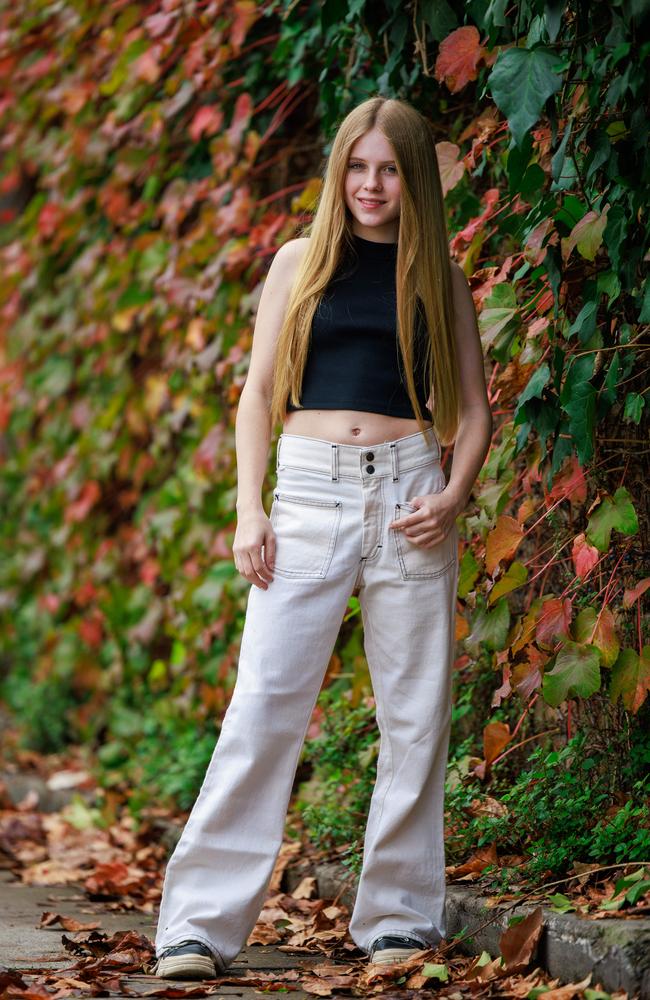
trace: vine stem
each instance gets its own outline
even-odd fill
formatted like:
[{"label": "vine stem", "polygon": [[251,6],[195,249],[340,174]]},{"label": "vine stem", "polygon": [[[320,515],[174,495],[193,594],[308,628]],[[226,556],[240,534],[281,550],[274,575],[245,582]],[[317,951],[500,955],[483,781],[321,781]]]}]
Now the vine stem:
[{"label": "vine stem", "polygon": [[530,586],[538,577],[548,570],[555,561],[557,555],[571,543],[572,539],[568,539],[557,551],[551,559],[541,567],[539,571],[527,582]]},{"label": "vine stem", "polygon": [[597,616],[589,639],[589,643],[592,643],[599,623],[603,613],[608,603],[609,593],[614,581],[614,574],[619,565],[630,546],[629,545],[623,549],[612,570],[606,585],[601,608]]},{"label": "vine stem", "polygon": [[[510,753],[523,746],[530,741],[538,739],[542,736],[560,732],[560,727],[558,726],[530,736],[509,747],[504,751],[489,764],[491,768]],[[519,720],[512,735],[514,736],[517,730],[520,726],[524,718],[539,696],[539,692],[537,692],[526,707]]]},{"label": "vine stem", "polygon": [[475,936],[477,932],[495,921],[498,917],[519,905],[529,897],[539,893],[543,890],[566,883],[578,878],[582,878],[591,874],[618,868],[627,868],[631,865],[644,867],[650,865],[650,861],[641,861],[637,862],[625,862],[602,866],[597,866],[590,870],[545,883],[528,891],[487,919],[481,924],[460,937],[455,937],[447,944],[439,948],[439,953],[445,954],[449,950],[456,947],[459,942]]}]

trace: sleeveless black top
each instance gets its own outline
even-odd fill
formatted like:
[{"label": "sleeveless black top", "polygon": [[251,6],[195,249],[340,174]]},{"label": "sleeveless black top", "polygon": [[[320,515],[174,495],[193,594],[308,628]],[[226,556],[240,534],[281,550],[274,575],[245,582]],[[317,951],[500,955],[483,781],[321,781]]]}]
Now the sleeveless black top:
[{"label": "sleeveless black top", "polygon": [[[314,315],[299,407],[287,403],[287,410],[306,409],[341,409],[360,410],[407,418],[415,417],[407,392],[396,329],[396,275],[397,243],[378,243],[353,234],[356,253],[347,253],[326,289]],[[417,302],[414,374],[418,398],[425,419],[433,419],[426,404],[430,391],[426,381],[425,351],[428,334],[420,299]]]}]

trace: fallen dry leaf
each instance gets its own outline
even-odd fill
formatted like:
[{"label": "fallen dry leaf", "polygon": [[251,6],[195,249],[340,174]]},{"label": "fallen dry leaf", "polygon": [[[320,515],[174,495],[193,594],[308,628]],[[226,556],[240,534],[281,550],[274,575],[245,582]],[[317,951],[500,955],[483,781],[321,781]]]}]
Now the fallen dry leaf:
[{"label": "fallen dry leaf", "polygon": [[101,925],[99,921],[88,923],[83,923],[73,918],[47,911],[42,914],[40,922],[37,926],[40,928],[51,926],[57,923],[61,925],[65,930],[72,932],[98,929]]},{"label": "fallen dry leaf", "polygon": [[296,899],[309,899],[315,896],[317,879],[312,876],[305,876],[296,888],[291,894],[292,897]]},{"label": "fallen dry leaf", "polygon": [[522,971],[533,958],[543,929],[543,912],[542,907],[538,906],[524,917],[520,922],[509,927],[501,936],[499,940],[500,951],[504,959],[506,970],[510,973],[515,970]]}]

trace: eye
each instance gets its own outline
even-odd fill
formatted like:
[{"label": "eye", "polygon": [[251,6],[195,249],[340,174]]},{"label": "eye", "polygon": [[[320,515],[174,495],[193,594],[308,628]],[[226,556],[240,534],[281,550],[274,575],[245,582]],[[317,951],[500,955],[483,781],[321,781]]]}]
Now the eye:
[{"label": "eye", "polygon": [[[352,170],[358,167],[363,168],[363,164],[359,162],[355,162],[348,164],[348,168]],[[398,172],[396,167],[392,165],[388,165],[384,168],[394,174]]]}]

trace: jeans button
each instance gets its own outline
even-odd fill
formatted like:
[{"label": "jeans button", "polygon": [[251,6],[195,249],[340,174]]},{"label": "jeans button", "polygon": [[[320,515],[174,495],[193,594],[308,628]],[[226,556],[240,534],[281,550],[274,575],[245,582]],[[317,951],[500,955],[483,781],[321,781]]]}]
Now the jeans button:
[{"label": "jeans button", "polygon": [[369,473],[373,473],[375,470],[373,465],[369,465],[366,467],[366,471]]},{"label": "jeans button", "polygon": [[374,458],[374,454],[372,451],[368,451],[370,452],[367,452],[365,458],[366,456],[367,461],[371,462]]}]

